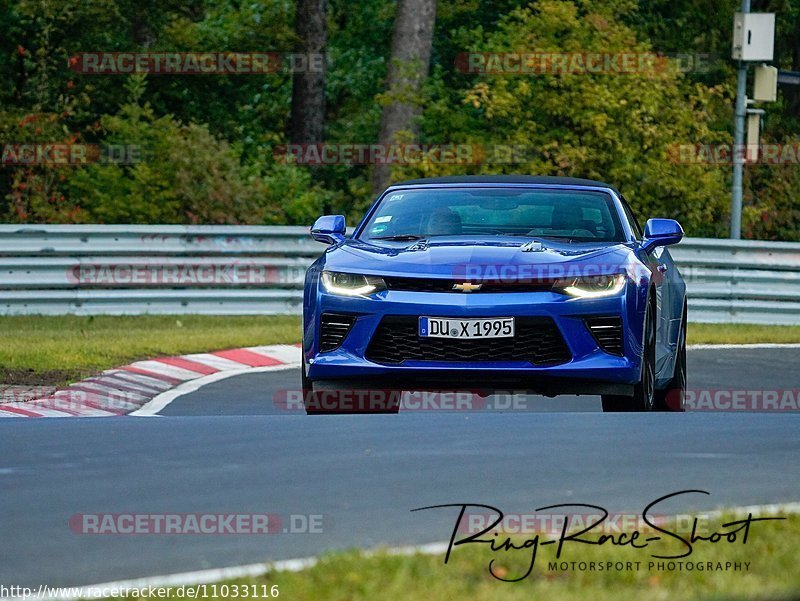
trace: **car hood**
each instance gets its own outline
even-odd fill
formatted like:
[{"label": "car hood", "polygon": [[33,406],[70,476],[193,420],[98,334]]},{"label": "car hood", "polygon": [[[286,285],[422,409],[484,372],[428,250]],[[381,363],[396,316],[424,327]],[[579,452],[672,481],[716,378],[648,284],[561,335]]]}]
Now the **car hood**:
[{"label": "car hood", "polygon": [[541,245],[526,238],[504,238],[484,240],[453,238],[437,238],[423,243],[411,242],[399,244],[373,244],[357,240],[348,239],[327,251],[325,261],[325,268],[329,270],[402,277],[446,277],[464,273],[465,265],[491,267],[532,265],[537,266],[558,266],[555,272],[562,272],[565,265],[594,263],[607,267],[624,264],[627,255],[632,250],[622,243],[563,243],[550,240],[541,240]]}]

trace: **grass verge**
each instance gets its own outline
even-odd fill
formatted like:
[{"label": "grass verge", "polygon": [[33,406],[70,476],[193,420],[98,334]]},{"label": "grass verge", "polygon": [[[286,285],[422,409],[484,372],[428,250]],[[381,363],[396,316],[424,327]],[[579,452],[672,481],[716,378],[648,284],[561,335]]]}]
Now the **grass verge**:
[{"label": "grass verge", "polygon": [[800,343],[800,326],[779,326],[744,324],[712,324],[690,323],[687,334],[687,344],[734,344],[757,343]]},{"label": "grass verge", "polygon": [[[254,589],[259,593],[276,585],[281,598],[306,601],[470,599],[505,601],[543,599],[579,601],[700,600],[772,600],[800,598],[800,571],[795,567],[800,550],[800,516],[792,515],[785,520],[753,523],[745,545],[740,536],[735,543],[697,542],[692,556],[682,559],[681,569],[651,555],[674,553],[685,549],[682,543],[659,541],[650,549],[575,544],[566,548],[559,561],[574,562],[577,568],[552,570],[549,562],[555,561],[555,545],[540,548],[532,574],[521,582],[502,582],[489,575],[488,564],[494,558],[493,572],[509,580],[525,573],[530,562],[530,550],[491,553],[487,545],[467,545],[455,548],[447,565],[443,564],[443,555],[423,555],[399,556],[386,553],[368,554],[356,551],[327,554],[313,567],[297,572],[273,572],[260,577],[232,580],[206,586],[207,594],[216,591],[216,597],[227,598],[245,592],[245,599]],[[580,570],[580,563],[637,562],[642,563],[639,570]],[[715,528],[728,520],[718,519],[704,533],[731,531],[735,527]],[[726,564],[740,564],[741,570],[715,569]],[[693,565],[704,564],[704,569],[688,571],[685,566],[691,561]],[[170,598],[179,598],[179,589],[169,589]],[[584,536],[596,540],[600,533]],[[715,570],[708,570],[708,562],[712,562]]]},{"label": "grass verge", "polygon": [[104,316],[90,317],[68,316],[24,316],[0,317],[0,384],[61,385],[100,371],[141,359],[248,346],[299,342],[301,329],[299,316],[205,316],[189,315],[185,316]]}]

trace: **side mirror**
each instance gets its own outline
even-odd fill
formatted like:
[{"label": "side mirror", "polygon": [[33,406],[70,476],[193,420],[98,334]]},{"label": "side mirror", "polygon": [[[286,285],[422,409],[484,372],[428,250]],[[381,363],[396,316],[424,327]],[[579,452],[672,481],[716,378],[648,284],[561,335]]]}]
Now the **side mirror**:
[{"label": "side mirror", "polygon": [[311,234],[314,240],[328,244],[335,244],[345,239],[346,225],[344,215],[326,215],[318,218],[311,229]]},{"label": "side mirror", "polygon": [[643,250],[649,252],[658,247],[676,244],[681,241],[684,235],[683,229],[679,223],[672,219],[667,219],[655,218],[647,221],[644,234],[644,240],[642,246]]}]

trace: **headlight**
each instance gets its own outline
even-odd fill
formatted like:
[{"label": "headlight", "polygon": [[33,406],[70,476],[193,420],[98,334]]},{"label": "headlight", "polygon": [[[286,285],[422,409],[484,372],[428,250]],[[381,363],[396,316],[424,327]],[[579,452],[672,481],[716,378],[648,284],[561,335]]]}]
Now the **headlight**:
[{"label": "headlight", "polygon": [[555,283],[554,288],[558,289],[569,295],[584,298],[596,298],[616,295],[624,288],[626,280],[625,274],[608,274],[606,275],[586,276],[570,278],[566,278],[559,280]]},{"label": "headlight", "polygon": [[366,296],[386,289],[386,285],[382,277],[327,271],[323,271],[321,278],[324,288],[330,293],[347,296]]}]

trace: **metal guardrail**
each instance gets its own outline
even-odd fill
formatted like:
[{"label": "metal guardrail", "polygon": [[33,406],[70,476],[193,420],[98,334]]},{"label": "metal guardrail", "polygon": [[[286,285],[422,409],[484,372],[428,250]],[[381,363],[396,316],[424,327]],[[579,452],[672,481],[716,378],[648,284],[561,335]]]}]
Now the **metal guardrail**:
[{"label": "metal guardrail", "polygon": [[800,243],[690,238],[669,249],[687,283],[690,321],[714,323],[750,323],[792,325],[800,325]]},{"label": "metal guardrail", "polygon": [[303,276],[306,268],[324,248],[310,238],[306,227],[264,226],[123,226],[71,225],[25,226],[0,225],[0,314],[98,315],[105,314],[219,314],[232,315],[300,313]]},{"label": "metal guardrail", "polygon": [[[231,315],[300,313],[304,269],[325,249],[310,238],[306,227],[274,226],[130,226],[62,225],[32,226],[0,225],[0,314],[98,315],[103,314],[218,314]],[[688,284],[690,321],[699,322],[800,324],[800,243],[689,239],[670,250]]]}]

